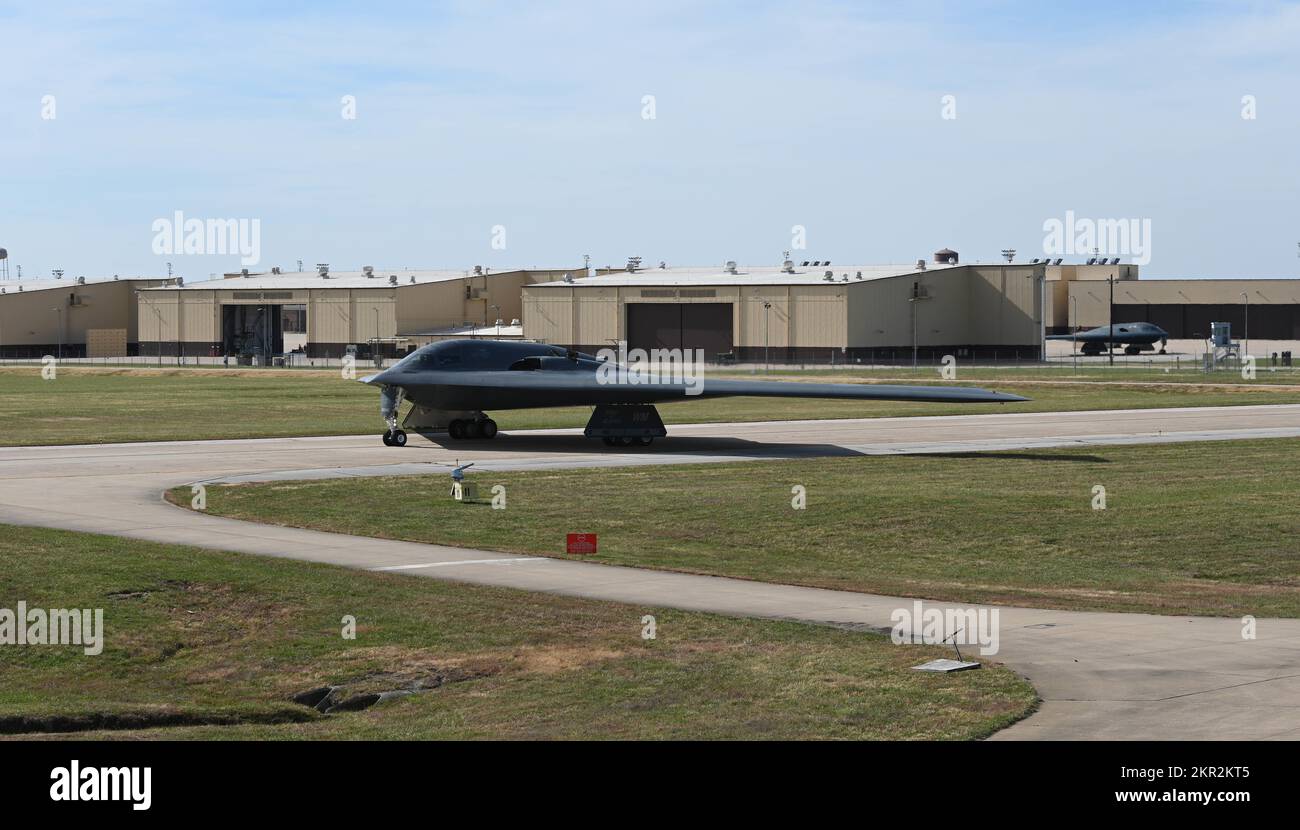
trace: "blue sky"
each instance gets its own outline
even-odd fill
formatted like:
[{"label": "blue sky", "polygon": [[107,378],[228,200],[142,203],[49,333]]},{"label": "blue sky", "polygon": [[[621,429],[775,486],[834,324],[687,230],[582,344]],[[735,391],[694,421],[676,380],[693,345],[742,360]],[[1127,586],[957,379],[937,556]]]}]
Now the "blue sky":
[{"label": "blue sky", "polygon": [[[1151,276],[1289,276],[1299,272],[1300,5],[1269,2],[1033,3],[704,3],[667,1],[651,3],[113,3],[4,3],[0,10],[0,241],[27,276],[162,273],[167,259],[191,279],[239,267],[238,256],[155,256],[152,223],[181,209],[187,217],[259,219],[262,267],[322,262],[342,267],[572,266],[588,252],[596,264],[621,264],[630,254],[677,264],[778,263],[796,224],[806,228],[807,246],[795,259],[906,263],[948,245],[968,259],[994,260],[1005,246],[1041,255],[1045,220],[1066,216],[1150,219]],[[1256,96],[1257,118],[1242,119],[1242,96]],[[956,119],[940,117],[944,95],[956,96]],[[356,119],[341,117],[344,95],[356,96]],[[56,118],[42,119],[42,97],[54,95]],[[642,118],[645,95],[655,96],[655,119]],[[505,227],[505,250],[490,246],[497,225]]]}]

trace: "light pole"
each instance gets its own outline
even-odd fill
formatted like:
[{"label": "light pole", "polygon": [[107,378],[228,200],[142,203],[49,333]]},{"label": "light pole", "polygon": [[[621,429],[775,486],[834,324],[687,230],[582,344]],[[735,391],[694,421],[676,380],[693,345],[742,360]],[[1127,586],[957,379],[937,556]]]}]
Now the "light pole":
[{"label": "light pole", "polygon": [[1037,334],[1039,349],[1039,363],[1046,363],[1045,329],[1046,303],[1045,276],[1037,274],[1029,274],[1025,278],[1035,280],[1036,296],[1035,301],[1038,307]]},{"label": "light pole", "polygon": [[[1072,335],[1076,334],[1078,326],[1077,321],[1077,296],[1071,295],[1069,298],[1073,313],[1073,321],[1070,325]],[[1072,361],[1074,369],[1077,370],[1078,342],[1076,337],[1072,339]]]},{"label": "light pole", "polygon": [[56,307],[52,309],[56,312],[56,325],[58,344],[57,354],[60,361],[62,357],[62,341],[63,337],[62,320],[62,307]]},{"label": "light pole", "polygon": [[765,329],[765,374],[770,371],[769,348],[769,315],[771,304],[769,301],[765,301],[763,305],[765,313],[764,315]]},{"label": "light pole", "polygon": [[1108,338],[1107,342],[1108,350],[1108,359],[1109,365],[1113,367],[1114,363],[1114,344],[1113,340],[1114,330],[1114,285],[1115,279],[1113,274],[1108,278],[1109,290],[1108,321]]},{"label": "light pole", "polygon": [[158,321],[158,338],[157,355],[158,365],[162,366],[161,353],[163,338],[163,315],[154,304],[152,309]]},{"label": "light pole", "polygon": [[917,306],[918,301],[929,299],[928,295],[923,294],[921,286],[919,282],[914,282],[912,295],[908,300],[911,307],[912,346],[913,356],[913,369],[918,368],[918,354],[919,350],[918,343]]},{"label": "light pole", "polygon": [[1248,293],[1244,291],[1239,294],[1243,297],[1244,303],[1244,330],[1245,352],[1248,357],[1250,353],[1249,346],[1249,302]]}]

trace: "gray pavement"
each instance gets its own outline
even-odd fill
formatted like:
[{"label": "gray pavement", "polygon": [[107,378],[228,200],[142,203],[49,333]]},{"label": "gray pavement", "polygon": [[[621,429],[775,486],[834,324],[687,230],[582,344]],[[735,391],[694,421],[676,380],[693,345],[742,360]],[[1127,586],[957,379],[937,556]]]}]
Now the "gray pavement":
[{"label": "gray pavement", "polygon": [[[140,539],[331,563],[345,566],[656,606],[885,629],[895,608],[911,608],[911,599],[699,576],[349,536],[254,524],[195,513],[164,503],[159,494],[169,487],[202,481],[441,472],[457,460],[490,470],[862,455],[1300,436],[1300,405],[674,426],[663,446],[630,452],[605,448],[566,429],[503,435],[493,442],[441,443],[418,439],[404,449],[383,447],[377,436],[0,448],[0,522],[106,533]],[[997,735],[997,739],[1077,738],[1096,739],[1300,739],[1300,620],[1259,620],[1256,640],[1242,640],[1240,620],[1060,611],[1002,607],[999,660],[1031,679],[1045,702],[1038,714]],[[412,481],[441,498],[446,479]]]}]

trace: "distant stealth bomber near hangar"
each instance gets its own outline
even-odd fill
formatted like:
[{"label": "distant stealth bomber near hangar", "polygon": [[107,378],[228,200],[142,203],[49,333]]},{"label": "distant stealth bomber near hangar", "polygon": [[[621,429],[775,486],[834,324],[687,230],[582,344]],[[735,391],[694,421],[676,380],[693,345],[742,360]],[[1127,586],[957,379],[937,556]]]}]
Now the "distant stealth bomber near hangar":
[{"label": "distant stealth bomber near hangar", "polygon": [[1141,322],[1116,324],[1112,326],[1103,326],[1073,334],[1048,336],[1047,340],[1076,342],[1081,344],[1081,350],[1084,355],[1099,355],[1117,345],[1123,346],[1126,354],[1135,355],[1146,349],[1150,350],[1157,341],[1161,343],[1160,353],[1164,354],[1169,334],[1165,331],[1152,323]]},{"label": "distant stealth bomber near hangar", "polygon": [[748,396],[976,403],[1023,401],[1027,398],[977,388],[892,385],[821,384],[689,378],[667,381],[582,353],[540,343],[452,339],[419,348],[385,371],[360,379],[364,383],[381,386],[381,413],[388,426],[383,437],[385,445],[405,446],[407,433],[397,425],[397,411],[404,397],[413,403],[401,426],[419,432],[447,431],[452,439],[494,438],[498,427],[483,411],[587,405],[596,407],[584,432],[589,437],[601,437],[609,446],[649,445],[655,437],[667,435],[654,402],[730,396]]}]

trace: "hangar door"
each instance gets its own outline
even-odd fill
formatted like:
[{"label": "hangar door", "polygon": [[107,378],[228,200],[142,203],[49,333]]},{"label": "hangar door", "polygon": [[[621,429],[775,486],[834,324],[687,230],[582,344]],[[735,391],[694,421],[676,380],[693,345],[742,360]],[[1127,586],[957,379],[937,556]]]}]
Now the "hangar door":
[{"label": "hangar door", "polygon": [[733,307],[731,303],[631,303],[626,306],[628,347],[646,349],[702,349],[707,360],[713,361],[718,354],[733,351]]}]

